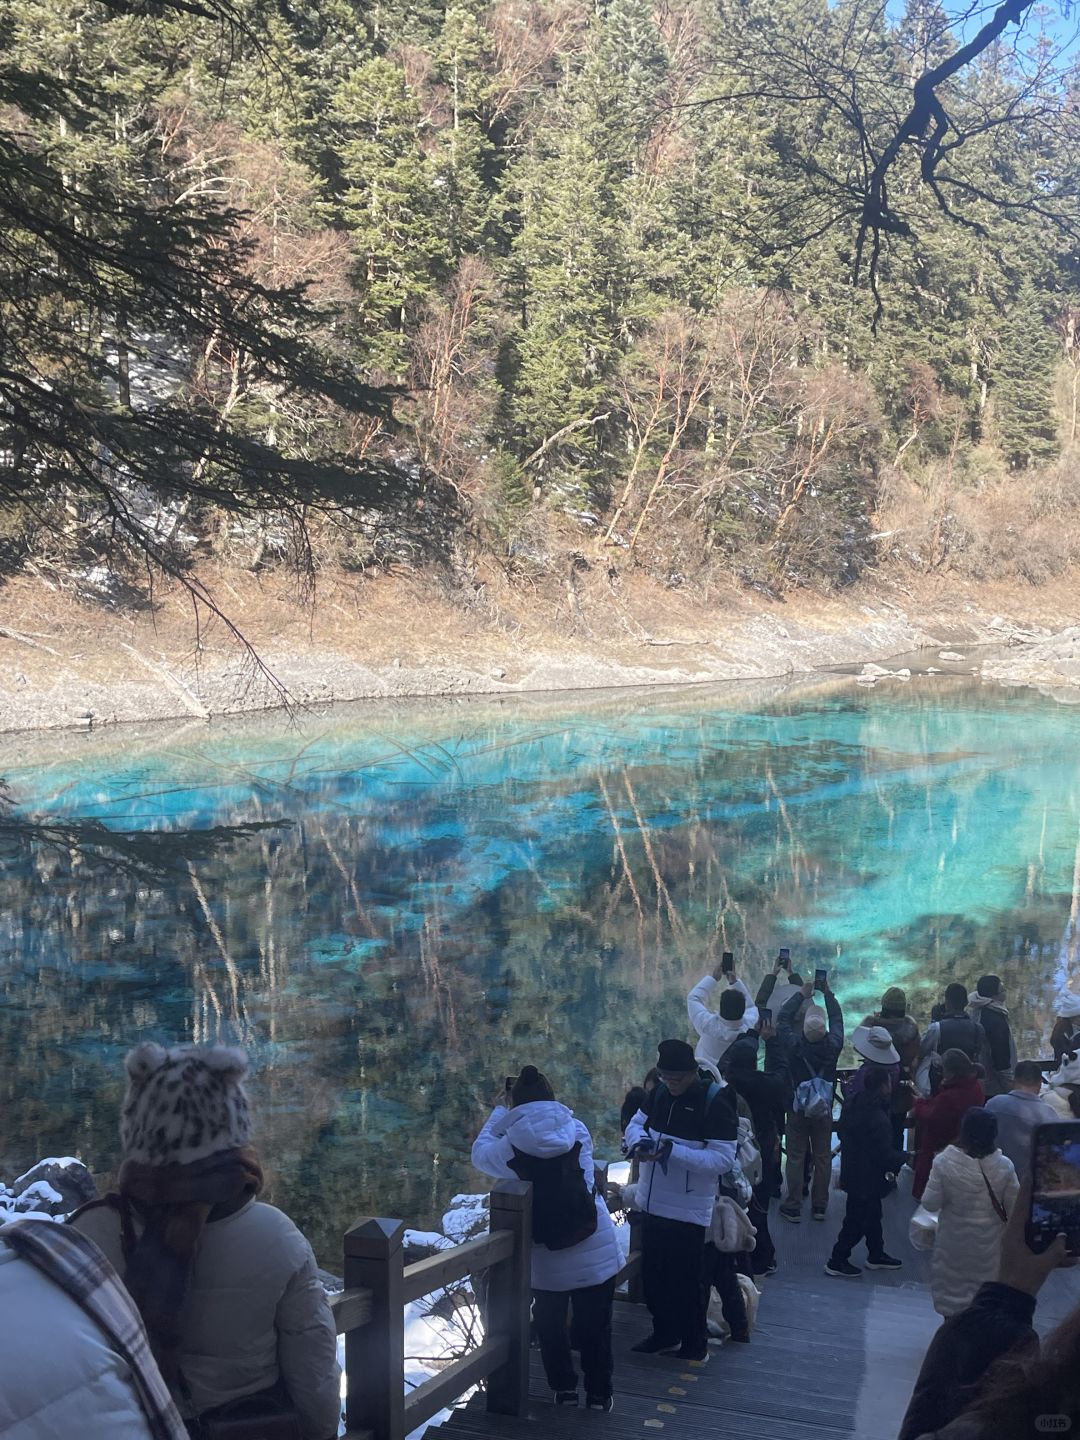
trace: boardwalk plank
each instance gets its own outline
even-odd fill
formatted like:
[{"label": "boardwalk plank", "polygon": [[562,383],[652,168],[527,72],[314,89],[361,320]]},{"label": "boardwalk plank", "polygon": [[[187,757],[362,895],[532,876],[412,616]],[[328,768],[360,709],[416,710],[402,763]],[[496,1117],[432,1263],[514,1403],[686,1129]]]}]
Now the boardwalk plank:
[{"label": "boardwalk plank", "polygon": [[[914,1204],[903,1190],[885,1204],[886,1247],[905,1262],[900,1272],[866,1272],[857,1282],[828,1278],[823,1271],[843,1214],[843,1195],[832,1193],[827,1224],[788,1225],[777,1217],[775,1204],[770,1217],[780,1268],[778,1274],[762,1281],[758,1323],[750,1344],[715,1346],[709,1364],[697,1370],[669,1357],[635,1355],[629,1348],[649,1330],[645,1309],[617,1300],[614,1316],[616,1409],[610,1416],[553,1406],[537,1351],[532,1354],[530,1415],[519,1419],[487,1415],[481,1395],[443,1425],[444,1440],[563,1440],[637,1440],[654,1433],[662,1440],[852,1440],[895,1440],[921,1359],[938,1325],[928,1294],[929,1259],[910,1250],[906,1228]],[[1044,1330],[1080,1301],[1080,1275],[1073,1271],[1052,1276],[1040,1305],[1039,1328]]]}]

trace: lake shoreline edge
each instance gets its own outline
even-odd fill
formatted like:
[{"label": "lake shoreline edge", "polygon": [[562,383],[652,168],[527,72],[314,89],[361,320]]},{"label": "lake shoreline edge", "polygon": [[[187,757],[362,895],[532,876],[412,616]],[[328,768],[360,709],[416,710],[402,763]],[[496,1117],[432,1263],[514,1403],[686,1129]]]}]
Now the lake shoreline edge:
[{"label": "lake shoreline edge", "polygon": [[[715,608],[699,613],[695,632],[669,622],[664,635],[639,634],[618,646],[601,636],[568,636],[560,646],[543,634],[526,643],[486,626],[446,636],[435,611],[427,635],[387,633],[387,623],[360,635],[342,629],[337,645],[313,634],[307,647],[280,633],[252,639],[257,662],[248,654],[224,651],[193,655],[149,646],[142,634],[116,643],[120,619],[103,615],[112,643],[100,654],[85,651],[69,655],[11,627],[0,627],[0,734],[14,735],[173,720],[208,720],[280,709],[302,711],[361,701],[516,697],[571,692],[690,686],[857,673],[864,666],[973,674],[1008,685],[1029,685],[1061,701],[1080,701],[1080,629],[1069,625],[1054,606],[1055,627],[991,610],[974,595],[944,594],[911,606],[876,591],[844,597],[794,596],[788,605],[764,604],[736,614]],[[975,646],[982,652],[973,662],[964,652]],[[866,684],[889,677],[868,675]]]}]

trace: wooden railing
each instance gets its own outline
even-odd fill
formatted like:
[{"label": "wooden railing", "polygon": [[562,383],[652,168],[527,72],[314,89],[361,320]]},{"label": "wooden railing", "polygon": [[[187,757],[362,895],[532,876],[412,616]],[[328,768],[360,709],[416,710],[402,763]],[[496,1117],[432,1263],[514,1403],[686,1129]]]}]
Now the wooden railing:
[{"label": "wooden railing", "polygon": [[[531,1185],[517,1181],[500,1183],[491,1193],[489,1233],[412,1265],[403,1265],[404,1222],[372,1217],[356,1223],[344,1237],[344,1290],[330,1300],[339,1333],[345,1336],[346,1384],[346,1434],[349,1440],[400,1440],[481,1381],[486,1381],[486,1405],[489,1412],[519,1416],[526,1414],[528,1392],[531,1240]],[[407,1304],[449,1284],[486,1271],[485,1338],[481,1344],[405,1396],[404,1374],[404,1309]]]}]

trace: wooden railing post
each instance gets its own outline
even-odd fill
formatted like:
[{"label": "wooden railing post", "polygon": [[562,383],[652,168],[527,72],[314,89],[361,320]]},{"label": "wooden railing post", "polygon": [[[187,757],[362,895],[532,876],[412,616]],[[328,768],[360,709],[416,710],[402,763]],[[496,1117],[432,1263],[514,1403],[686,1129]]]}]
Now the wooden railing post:
[{"label": "wooden railing post", "polygon": [[345,1334],[346,1385],[346,1424],[348,1432],[370,1430],[374,1440],[404,1440],[404,1366],[403,1221],[368,1217],[358,1222],[344,1236],[344,1282],[346,1289],[368,1287],[373,1296],[370,1324]]},{"label": "wooden railing post", "polygon": [[490,1231],[509,1230],[514,1234],[514,1251],[510,1259],[492,1268],[488,1273],[487,1332],[490,1336],[508,1337],[510,1346],[508,1361],[492,1373],[487,1382],[487,1410],[492,1413],[519,1416],[527,1414],[529,1379],[529,1342],[531,1299],[532,1187],[521,1181],[502,1181],[490,1194]]}]

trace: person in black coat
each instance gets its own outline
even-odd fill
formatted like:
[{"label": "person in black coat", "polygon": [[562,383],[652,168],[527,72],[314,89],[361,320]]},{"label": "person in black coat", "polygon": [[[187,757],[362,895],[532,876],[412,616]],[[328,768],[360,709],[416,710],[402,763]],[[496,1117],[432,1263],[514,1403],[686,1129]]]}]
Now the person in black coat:
[{"label": "person in black coat", "polygon": [[865,1237],[868,1257],[867,1269],[899,1269],[902,1263],[885,1253],[882,1225],[882,1201],[907,1155],[894,1149],[890,1118],[890,1083],[887,1068],[872,1068],[865,1078],[862,1090],[845,1103],[839,1126],[841,1145],[841,1187],[847,1194],[846,1213],[839,1235],[825,1269],[828,1274],[845,1278],[859,1276],[862,1270],[850,1263],[850,1256],[856,1244]]},{"label": "person in black coat", "polygon": [[757,1070],[755,1054],[745,1047],[739,1048],[736,1042],[723,1058],[722,1070],[728,1083],[749,1108],[755,1137],[762,1156],[762,1179],[754,1188],[748,1214],[758,1233],[750,1265],[754,1275],[768,1275],[776,1272],[775,1247],[769,1231],[768,1218],[769,1201],[779,1177],[779,1148],[787,1101],[787,1089],[782,1077]]},{"label": "person in black coat", "polygon": [[[1053,1269],[1077,1263],[1067,1255],[1065,1237],[1061,1236],[1041,1255],[1027,1247],[1025,1228],[1029,1211],[1031,1180],[1025,1182],[1004,1231],[998,1280],[984,1284],[966,1309],[945,1321],[935,1335],[925,1357],[897,1440],[999,1440],[1003,1437],[1071,1431],[1080,1417],[1080,1387],[1076,1382],[1080,1357],[1080,1307],[1072,1312],[1049,1338],[1042,1351],[1033,1323],[1038,1292]],[[1035,1425],[1048,1414],[1072,1422],[1055,1430]]]}]

